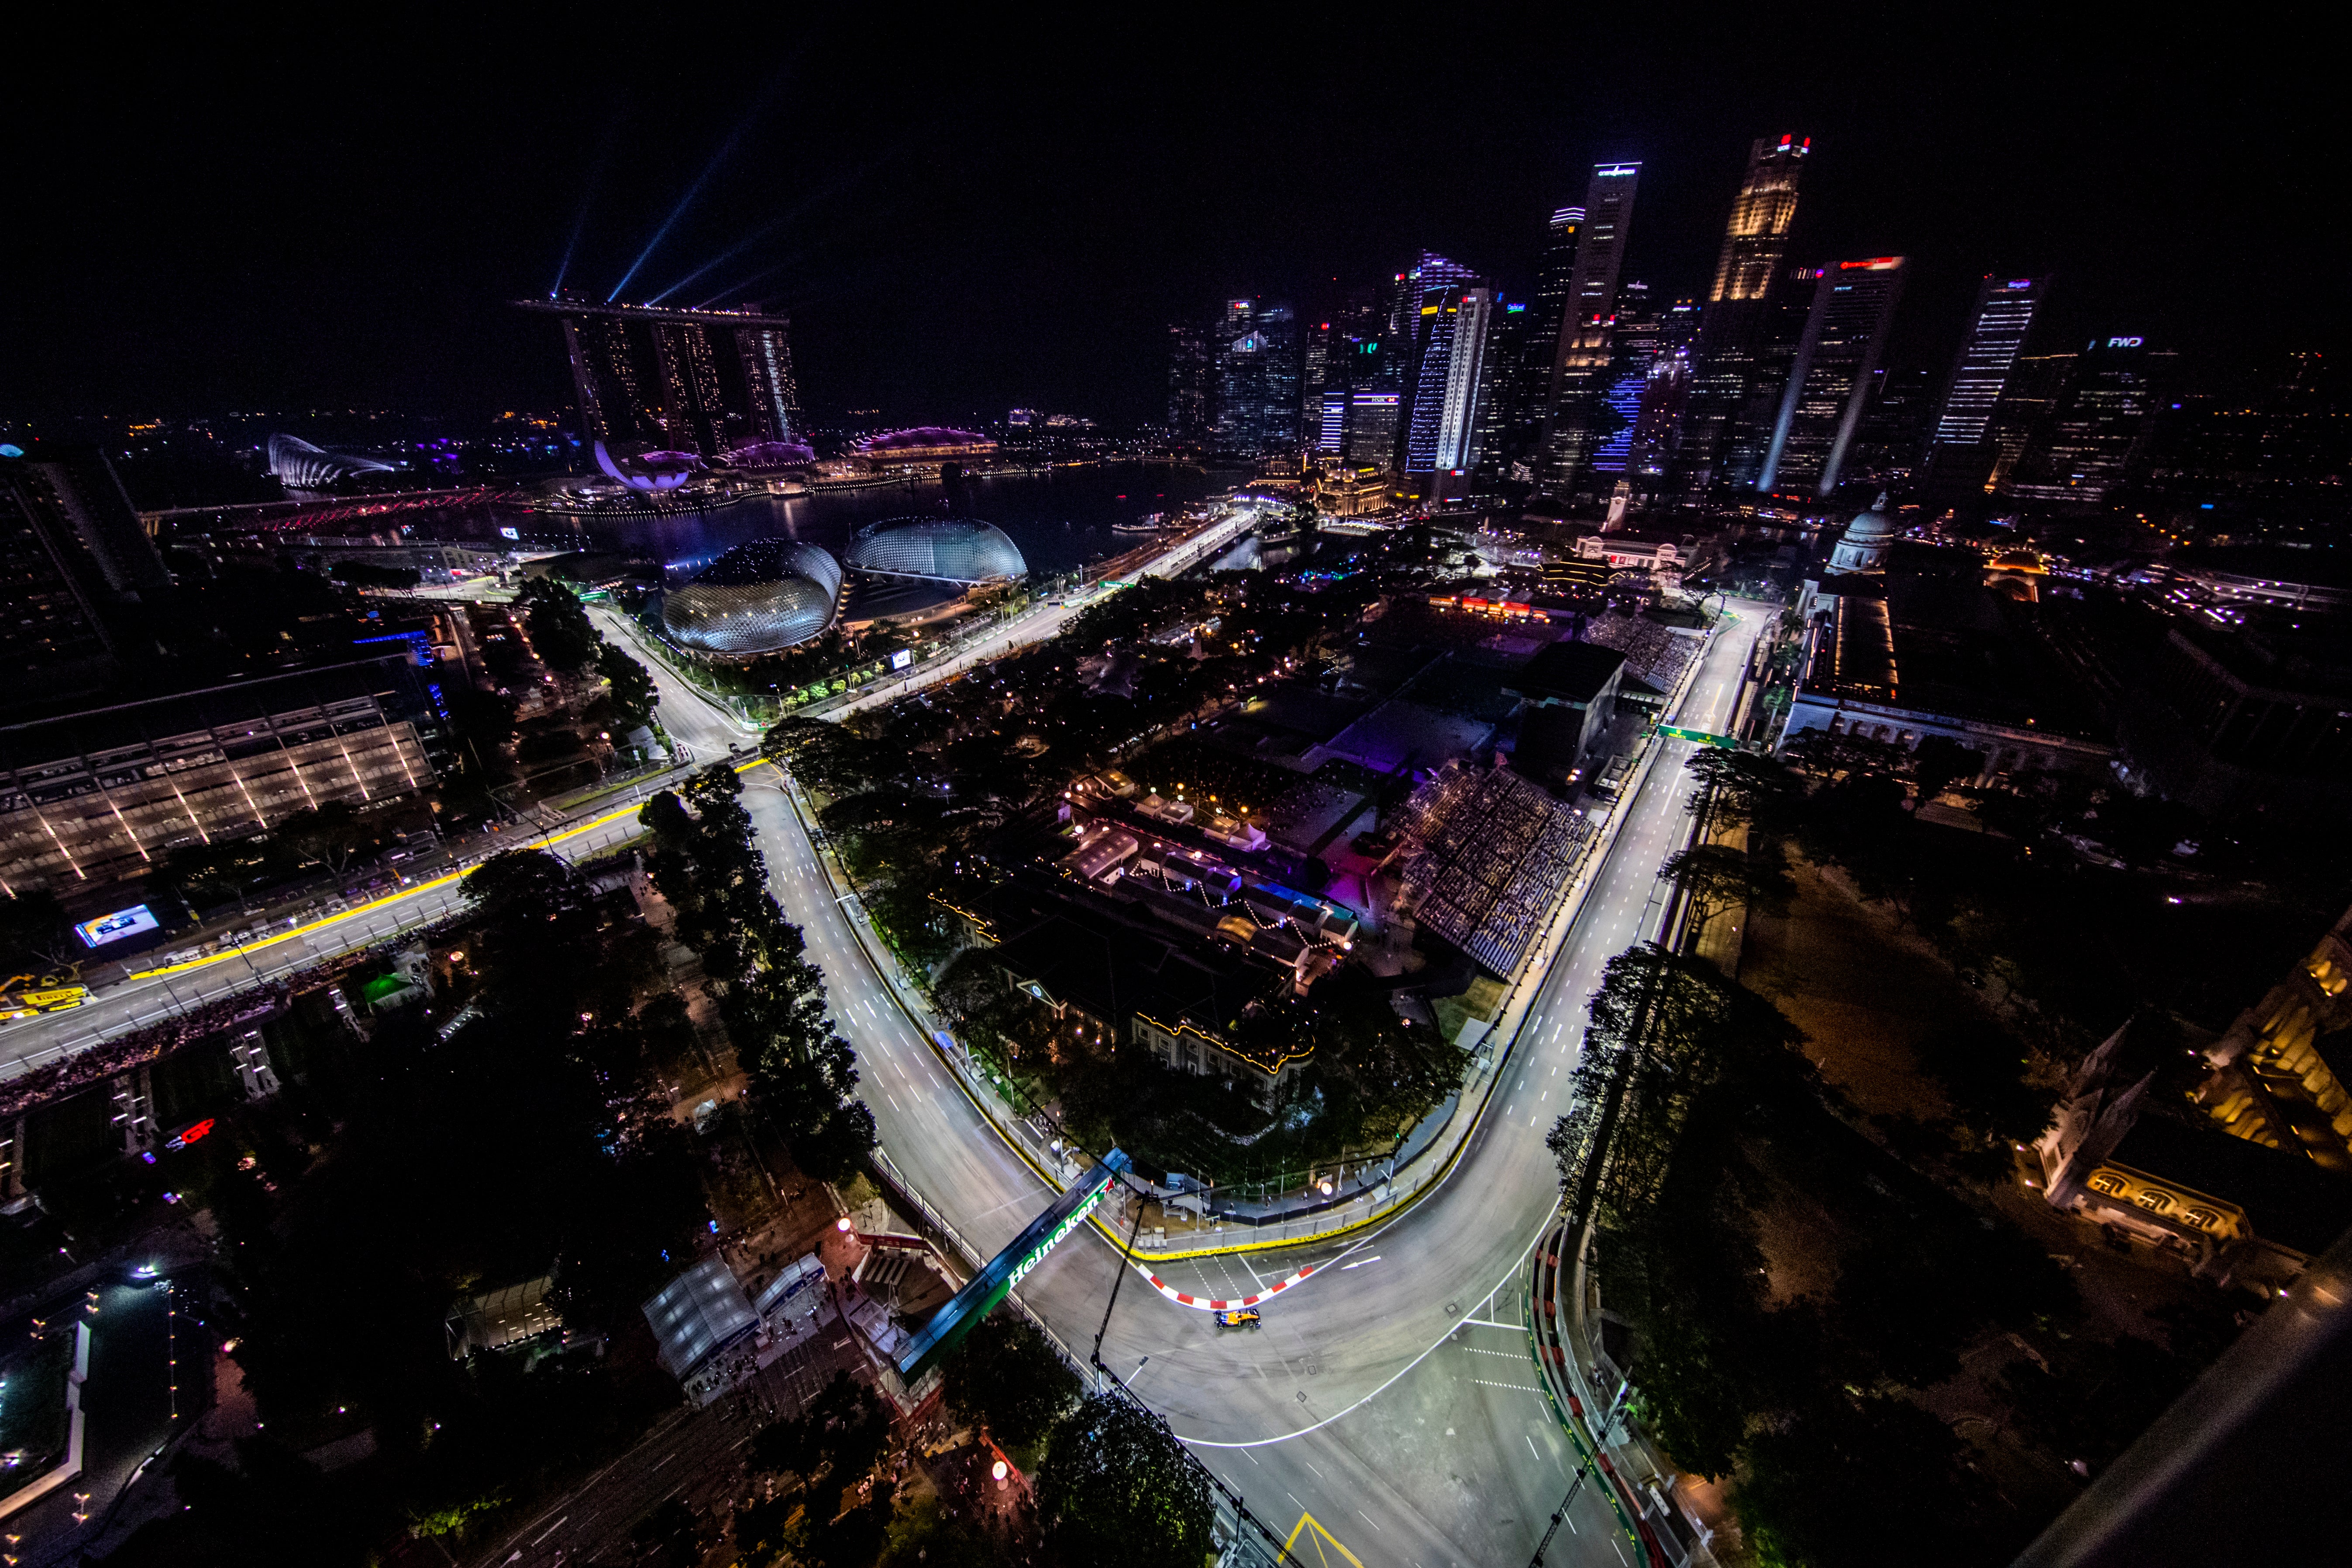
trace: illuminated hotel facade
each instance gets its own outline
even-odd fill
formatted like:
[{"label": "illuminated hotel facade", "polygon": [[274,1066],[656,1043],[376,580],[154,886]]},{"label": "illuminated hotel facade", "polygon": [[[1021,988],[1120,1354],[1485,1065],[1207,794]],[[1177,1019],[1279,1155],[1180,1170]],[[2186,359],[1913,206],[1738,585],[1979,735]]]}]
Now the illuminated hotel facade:
[{"label": "illuminated hotel facade", "polygon": [[10,896],[42,888],[58,893],[139,875],[160,863],[172,847],[251,837],[331,801],[362,805],[406,795],[434,784],[438,773],[430,753],[443,730],[434,675],[401,656],[286,675],[0,729],[0,890]]},{"label": "illuminated hotel facade", "polygon": [[789,340],[790,318],[745,311],[680,310],[629,305],[596,305],[574,299],[517,300],[520,308],[561,319],[584,436],[588,440],[625,443],[716,457],[759,442],[797,442],[803,428]]}]

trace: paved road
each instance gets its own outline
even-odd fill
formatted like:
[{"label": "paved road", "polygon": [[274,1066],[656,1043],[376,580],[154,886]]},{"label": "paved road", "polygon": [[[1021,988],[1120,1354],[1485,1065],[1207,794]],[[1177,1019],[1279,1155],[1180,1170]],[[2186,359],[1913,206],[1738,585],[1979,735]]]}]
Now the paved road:
[{"label": "paved road", "polygon": [[[1564,1107],[1564,1082],[1580,1043],[1585,1002],[1608,958],[1654,930],[1658,864],[1686,826],[1685,745],[1667,742],[1624,820],[1558,954],[1538,984],[1503,1087],[1451,1178],[1407,1213],[1327,1254],[1333,1266],[1270,1305],[1262,1331],[1219,1334],[1205,1314],[1171,1304],[1131,1279],[1103,1342],[1103,1356],[1282,1534],[1307,1561],[1473,1565],[1524,1560],[1568,1481],[1565,1448],[1537,1389],[1521,1325],[1524,1263],[1557,1198],[1544,1131]],[[747,799],[783,911],[805,930],[812,959],[824,970],[838,1026],[856,1047],[885,1148],[906,1174],[982,1251],[1005,1244],[1048,1197],[1046,1186],[988,1127],[876,972],[775,771],[761,766],[746,773]],[[1024,1280],[1022,1299],[1082,1358],[1095,1337],[1119,1267],[1115,1251],[1087,1232],[1087,1243],[1067,1245]],[[1769,608],[1736,603],[1740,617],[1717,636],[1675,721],[1712,730],[1727,719],[1748,649]],[[707,755],[751,740],[741,726],[654,664],[667,728]],[[1586,1488],[1553,1556],[1605,1565],[1622,1558],[1600,1500]],[[1224,1277],[1272,1279],[1296,1267],[1289,1252],[1219,1259]]]},{"label": "paved road", "polygon": [[[1566,1458],[1527,1358],[1520,1297],[1525,1260],[1556,1201],[1556,1177],[1543,1133],[1564,1107],[1565,1081],[1580,1044],[1585,1003],[1607,959],[1655,930],[1656,868],[1686,829],[1685,745],[1667,742],[1627,816],[1562,948],[1538,988],[1502,1089],[1451,1179],[1409,1212],[1358,1239],[1344,1258],[1269,1307],[1262,1331],[1220,1335],[1205,1314],[1171,1304],[1132,1280],[1104,1341],[1104,1356],[1230,1483],[1286,1533],[1310,1515],[1302,1551],[1321,1529],[1363,1563],[1483,1564],[1525,1558],[1567,1482]],[[837,1024],[856,1048],[885,1149],[905,1173],[983,1252],[1003,1246],[1047,1198],[1045,1184],[992,1132],[876,973],[775,773],[748,773],[746,795],[784,913],[802,926],[827,980]],[[1083,1357],[1098,1328],[1118,1264],[1100,1241],[1066,1247],[1024,1281],[1022,1299]],[[1742,616],[1717,636],[1675,721],[1696,729],[1717,728],[1727,717],[1764,605],[1741,605]],[[1559,1552],[1604,1565],[1617,1557],[1599,1498],[1580,1500]],[[1277,1279],[1294,1265],[1282,1253],[1220,1261],[1233,1278]],[[664,715],[674,724],[694,698],[664,687]]]}]

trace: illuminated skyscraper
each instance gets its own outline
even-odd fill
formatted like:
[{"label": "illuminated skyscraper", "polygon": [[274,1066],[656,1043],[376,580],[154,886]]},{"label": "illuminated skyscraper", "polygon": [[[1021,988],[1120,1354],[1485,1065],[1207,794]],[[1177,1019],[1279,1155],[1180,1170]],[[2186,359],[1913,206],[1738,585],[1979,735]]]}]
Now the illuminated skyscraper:
[{"label": "illuminated skyscraper", "polygon": [[1219,447],[1250,456],[1297,450],[1300,447],[1300,346],[1296,318],[1288,305],[1240,298],[1227,301],[1216,347],[1217,391],[1214,426]]},{"label": "illuminated skyscraper", "polygon": [[1375,389],[1349,393],[1345,455],[1352,464],[1391,471],[1396,461],[1402,400],[1401,393]]},{"label": "illuminated skyscraper", "polygon": [[1607,371],[1619,280],[1640,169],[1639,163],[1597,164],[1590,182],[1554,358],[1539,479],[1555,491],[1571,489],[1581,476],[1592,444],[1595,404]]},{"label": "illuminated skyscraper", "polygon": [[1760,490],[1802,487],[1822,497],[1833,493],[1864,410],[1905,274],[1905,258],[1886,257],[1839,263],[1823,272],[1790,368],[1771,438],[1755,487]]},{"label": "illuminated skyscraper", "polygon": [[1993,411],[2004,392],[2013,364],[2021,351],[2042,293],[2042,283],[2033,279],[2010,279],[1988,275],[1980,287],[1969,335],[1958,358],[1939,407],[1930,439],[1938,446],[1973,446],[1987,440]]},{"label": "illuminated skyscraper", "polygon": [[1574,273],[1577,242],[1586,214],[1581,206],[1564,206],[1551,216],[1536,292],[1518,320],[1510,323],[1510,379],[1502,413],[1507,423],[1505,447],[1514,462],[1535,451],[1540,444],[1567,298]]},{"label": "illuminated skyscraper", "polygon": [[2141,335],[2096,338],[2073,361],[2065,384],[2030,440],[2004,493],[2021,500],[2097,504],[2128,477],[2149,436],[2158,405],[2156,383],[2172,356],[2149,350]]},{"label": "illuminated skyscraper", "polygon": [[1405,472],[1433,475],[1432,496],[1466,494],[1467,481],[1477,464],[1482,397],[1491,396],[1489,350],[1495,314],[1495,291],[1481,284],[1465,287],[1452,286],[1426,290],[1420,310],[1423,327],[1419,371],[1405,439]]},{"label": "illuminated skyscraper", "polygon": [[1688,402],[1678,440],[1676,466],[1695,489],[1703,489],[1723,474],[1736,422],[1768,367],[1764,351],[1811,139],[1784,134],[1777,142],[1758,138],[1730,214],[1693,358]]},{"label": "illuminated skyscraper", "polygon": [[1349,395],[1346,390],[1328,389],[1319,394],[1317,407],[1316,438],[1312,446],[1317,453],[1331,456],[1342,455],[1345,450]]},{"label": "illuminated skyscraper", "polygon": [[1211,330],[1198,321],[1169,325],[1170,360],[1168,422],[1173,435],[1180,440],[1200,440],[1209,433],[1214,377]]},{"label": "illuminated skyscraper", "polygon": [[803,431],[789,338],[789,318],[746,311],[679,310],[626,305],[602,305],[567,298],[518,302],[522,308],[562,319],[584,437],[589,440],[635,444],[719,457],[759,442],[795,442]]}]

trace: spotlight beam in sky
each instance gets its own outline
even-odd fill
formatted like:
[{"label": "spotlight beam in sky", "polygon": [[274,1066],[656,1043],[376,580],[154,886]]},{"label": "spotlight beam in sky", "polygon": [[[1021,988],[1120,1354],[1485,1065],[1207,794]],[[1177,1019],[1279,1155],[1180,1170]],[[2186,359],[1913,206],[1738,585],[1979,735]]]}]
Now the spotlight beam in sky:
[{"label": "spotlight beam in sky", "polygon": [[645,301],[648,304],[659,304],[751,247],[773,232],[823,203],[856,188],[900,150],[898,146],[848,172],[793,205],[790,209],[759,226],[697,268]]},{"label": "spotlight beam in sky", "polygon": [[614,301],[690,206],[777,95],[793,66],[789,60],[771,79],[751,106],[677,202],[608,297],[608,303]]},{"label": "spotlight beam in sky", "polygon": [[613,152],[617,143],[619,132],[625,117],[627,105],[625,98],[616,111],[593,164],[565,246],[555,280],[548,294],[551,300],[560,292],[584,228],[585,222]]}]

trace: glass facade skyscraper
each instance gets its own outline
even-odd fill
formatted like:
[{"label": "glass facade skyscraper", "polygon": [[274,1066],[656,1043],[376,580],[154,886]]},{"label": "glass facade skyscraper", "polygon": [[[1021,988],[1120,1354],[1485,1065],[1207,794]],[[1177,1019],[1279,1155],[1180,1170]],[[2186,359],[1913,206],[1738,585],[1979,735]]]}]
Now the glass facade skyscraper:
[{"label": "glass facade skyscraper", "polygon": [[1597,164],[1588,186],[1585,212],[1556,344],[1538,479],[1554,490],[1571,489],[1581,476],[1592,444],[1593,405],[1607,371],[1618,286],[1640,170],[1639,163]]},{"label": "glass facade skyscraper", "polygon": [[1421,354],[1405,443],[1405,472],[1435,476],[1432,494],[1459,494],[1467,489],[1465,481],[1477,464],[1482,401],[1492,395],[1489,353],[1496,315],[1494,289],[1483,285],[1429,289],[1421,306]]},{"label": "glass facade skyscraper", "polygon": [[1216,394],[1213,425],[1219,447],[1251,457],[1301,448],[1300,343],[1296,316],[1288,305],[1240,298],[1226,301],[1216,350]]},{"label": "glass facade skyscraper", "polygon": [[1776,142],[1764,137],[1753,141],[1748,166],[1731,210],[1693,357],[1686,407],[1677,442],[1675,467],[1693,489],[1704,489],[1727,474],[1734,432],[1769,363],[1765,351],[1811,139],[1784,134]]},{"label": "glass facade skyscraper", "polygon": [[1931,439],[1937,446],[1974,446],[1988,440],[1993,413],[2004,392],[2013,366],[2023,347],[2043,290],[2042,280],[1987,276],[1979,290],[1968,337],[1955,364],[1934,424]]},{"label": "glass facade skyscraper", "polygon": [[1577,241],[1586,215],[1582,206],[1563,206],[1550,216],[1537,290],[1511,331],[1510,378],[1501,411],[1506,426],[1502,455],[1517,461],[1534,452],[1540,444],[1567,298],[1574,272]]},{"label": "glass facade skyscraper", "polygon": [[1864,411],[1905,274],[1905,258],[1885,257],[1838,263],[1823,271],[1792,363],[1756,489],[1803,488],[1821,497],[1834,492]]},{"label": "glass facade skyscraper", "polygon": [[2094,339],[2070,364],[2065,384],[2031,438],[2005,493],[2020,500],[2098,504],[2128,476],[2147,441],[2158,408],[2156,383],[2160,370],[2171,356],[2151,351],[2141,335],[2118,335]]}]

